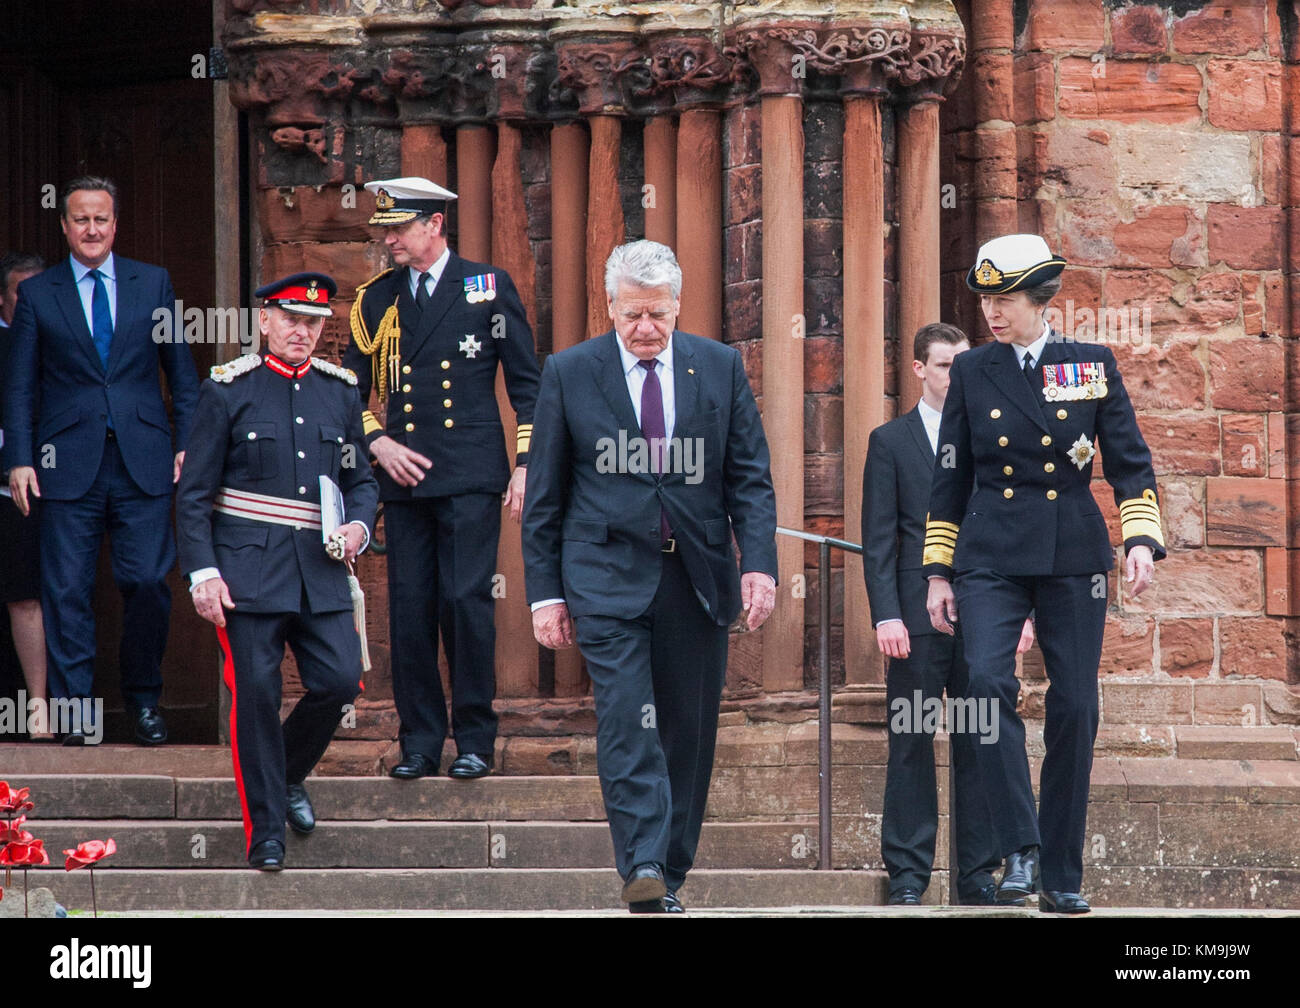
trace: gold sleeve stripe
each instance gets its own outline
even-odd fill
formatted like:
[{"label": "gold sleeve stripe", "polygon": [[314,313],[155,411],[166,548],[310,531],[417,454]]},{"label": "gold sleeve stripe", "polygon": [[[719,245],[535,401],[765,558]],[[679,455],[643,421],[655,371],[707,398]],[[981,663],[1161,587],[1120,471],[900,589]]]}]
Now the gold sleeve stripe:
[{"label": "gold sleeve stripe", "polygon": [[375,432],[384,430],[384,426],[381,424],[370,410],[365,410],[362,415],[363,419],[363,427],[364,433],[368,435]]},{"label": "gold sleeve stripe", "polygon": [[923,552],[922,565],[939,564],[948,567],[953,567],[954,548],[950,546],[943,546],[927,542]]},{"label": "gold sleeve stripe", "polygon": [[532,431],[532,425],[520,425],[517,432],[517,454],[524,454],[529,451]]},{"label": "gold sleeve stripe", "polygon": [[1122,536],[1125,541],[1135,537],[1147,537],[1153,539],[1163,548],[1165,544],[1160,523],[1153,519],[1138,519],[1122,520]]},{"label": "gold sleeve stripe", "polygon": [[1122,518],[1137,518],[1144,517],[1159,520],[1160,513],[1157,507],[1143,503],[1133,504],[1129,502],[1120,506],[1120,514]]}]

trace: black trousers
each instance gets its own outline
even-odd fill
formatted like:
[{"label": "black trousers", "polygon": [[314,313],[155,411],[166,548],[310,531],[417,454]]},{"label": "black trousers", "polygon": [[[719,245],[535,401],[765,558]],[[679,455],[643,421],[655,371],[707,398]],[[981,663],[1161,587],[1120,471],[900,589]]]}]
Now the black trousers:
[{"label": "black trousers", "polygon": [[592,682],[597,716],[598,771],[619,874],[626,878],[639,863],[662,864],[668,889],[678,889],[692,866],[698,843],[712,771],[720,699],[725,677],[728,629],[716,625],[699,602],[677,553],[662,555],[661,579],[654,599],[645,613],[633,620],[584,615],[575,619],[577,639]]},{"label": "black trousers", "polygon": [[[929,883],[934,857],[938,819],[933,730],[915,730],[918,723],[930,727],[917,712],[918,706],[927,712],[941,702],[945,688],[950,698],[964,698],[968,695],[969,674],[960,639],[938,633],[910,636],[911,652],[907,659],[890,659],[887,672],[889,751],[881,833],[882,856],[890,877],[890,893],[909,887],[924,891]],[[956,899],[969,899],[990,883],[1001,862],[993,830],[991,812],[976,763],[975,749],[984,744],[972,725],[948,724],[951,759],[950,786],[955,788],[956,837],[956,869],[953,893]]]},{"label": "black trousers", "polygon": [[[997,701],[999,736],[996,745],[976,746],[977,762],[991,805],[1002,856],[1030,844],[1041,844],[1041,882],[1045,889],[1078,893],[1082,879],[1082,858],[1093,746],[1099,722],[1098,675],[1108,591],[1107,575],[1013,577],[982,569],[958,573],[954,588],[970,674],[970,695]],[[1015,649],[1023,622],[1033,610],[1048,679],[1044,732],[1045,752],[1040,779],[1040,800],[1037,815],[1026,753],[1024,725],[1015,708],[1020,685],[1014,674]]]},{"label": "black trousers", "polygon": [[[285,841],[286,785],[301,783],[324,754],[345,711],[360,692],[362,667],[359,640],[350,610],[311,615],[304,599],[302,613],[278,614],[226,613],[227,626],[217,630],[225,655],[224,679],[232,693],[231,732],[235,777],[242,804],[247,850],[266,840]],[[306,691],[286,720],[280,724],[281,680],[280,669],[286,643],[293,650]]]},{"label": "black trousers", "polygon": [[399,737],[404,755],[421,753],[438,764],[448,731],[447,707],[437,660],[440,630],[449,665],[452,709],[450,724],[459,754],[474,753],[492,757],[498,721],[492,707],[495,696],[495,610],[492,595],[502,508],[500,495],[483,493],[384,503],[390,613],[391,664],[395,704],[400,718]]},{"label": "black trousers", "polygon": [[48,682],[51,698],[91,697],[93,690],[96,638],[93,598],[99,553],[106,532],[110,539],[112,575],[123,597],[123,624],[120,648],[121,691],[127,708],[157,707],[162,691],[161,664],[169,629],[171,593],[165,580],[176,559],[171,517],[172,495],[144,495],[128,472],[115,438],[107,439],[97,476],[86,494],[74,500],[43,499],[40,518],[41,598],[48,659]]}]

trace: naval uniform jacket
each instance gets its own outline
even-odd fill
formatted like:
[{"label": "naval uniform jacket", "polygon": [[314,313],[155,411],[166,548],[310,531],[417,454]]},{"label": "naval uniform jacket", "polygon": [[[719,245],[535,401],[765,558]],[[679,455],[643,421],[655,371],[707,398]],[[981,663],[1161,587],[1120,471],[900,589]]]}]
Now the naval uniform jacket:
[{"label": "naval uniform jacket", "polygon": [[1065,341],[1053,330],[1035,370],[1038,382],[1049,365],[1097,362],[1105,369],[1105,393],[1093,399],[1050,401],[1027,381],[1011,344],[987,343],[955,357],[940,429],[923,556],[923,573],[952,579],[954,572],[988,568],[1008,576],[1073,575],[1107,571],[1115,565],[1106,525],[1090,489],[1095,453],[1101,453],[1103,471],[1119,505],[1125,553],[1137,545],[1150,546],[1157,561],[1165,556],[1152,462],[1112,352],[1105,345]]},{"label": "naval uniform jacket", "polygon": [[320,505],[319,476],[328,475],[343,492],[346,521],[359,521],[373,529],[379,491],[366,455],[355,375],[316,358],[294,369],[273,358],[250,355],[214,368],[200,390],[193,437],[184,463],[176,507],[181,571],[188,573],[215,566],[227,584],[238,613],[299,613],[305,592],[311,614],[352,609],[346,566],[326,555],[320,527],[300,529],[243,518],[215,510],[212,504],[220,487]]},{"label": "naval uniform jacket", "polygon": [[[359,394],[364,408],[374,387],[386,402],[386,425],[366,409],[363,421],[367,446],[383,434],[432,460],[433,465],[414,488],[401,487],[379,467],[381,500],[405,500],[469,493],[502,493],[511,476],[494,385],[498,364],[504,368],[506,389],[517,418],[517,465],[526,466],[539,380],[533,336],[515,286],[505,271],[464,259],[452,252],[423,314],[412,296],[408,266],[387,270],[359,287],[352,311],[352,339],[342,363],[357,373]],[[399,325],[399,364],[392,370],[381,346],[384,331]],[[488,288],[487,275],[496,296],[490,300],[473,300],[477,291]]]}]

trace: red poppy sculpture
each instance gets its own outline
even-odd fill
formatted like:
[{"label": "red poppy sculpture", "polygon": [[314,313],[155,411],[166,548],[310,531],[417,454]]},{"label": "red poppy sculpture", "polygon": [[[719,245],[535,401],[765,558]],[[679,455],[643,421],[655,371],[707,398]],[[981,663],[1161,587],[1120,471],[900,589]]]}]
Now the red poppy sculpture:
[{"label": "red poppy sculpture", "polygon": [[94,867],[97,862],[115,853],[116,845],[114,839],[110,838],[105,841],[91,840],[81,843],[74,849],[65,849],[63,852],[66,857],[64,870],[71,871],[84,867],[90,868],[93,914],[97,919],[97,902],[94,879]]}]

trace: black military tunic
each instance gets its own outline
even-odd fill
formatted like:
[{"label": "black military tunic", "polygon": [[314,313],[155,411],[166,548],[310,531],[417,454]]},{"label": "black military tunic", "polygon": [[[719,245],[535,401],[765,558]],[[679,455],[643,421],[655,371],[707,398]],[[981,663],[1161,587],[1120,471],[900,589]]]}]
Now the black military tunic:
[{"label": "black military tunic", "polygon": [[[293,368],[269,354],[247,356],[212,369],[212,378],[203,384],[177,499],[178,539],[181,569],[187,574],[215,567],[227,584],[236,609],[226,611],[227,627],[217,629],[226,655],[225,679],[233,694],[231,734],[236,780],[243,806],[247,849],[267,840],[284,840],[286,784],[300,783],[325,751],[343,711],[360,690],[361,659],[345,565],[327,556],[317,514],[315,527],[296,528],[256,517],[320,504],[319,476],[329,476],[342,491],[347,519],[373,527],[379,490],[366,458],[356,377],[317,358]],[[280,667],[286,642],[293,649],[307,692],[281,727],[279,716],[281,688]]]},{"label": "black military tunic", "polygon": [[404,754],[422,753],[438,764],[449,724],[437,663],[439,628],[451,670],[453,732],[459,752],[491,756],[496,735],[493,583],[500,523],[501,498],[511,474],[494,387],[499,365],[517,418],[516,466],[526,466],[539,378],[532,333],[514,284],[504,271],[451,254],[428,304],[421,312],[412,293],[412,271],[405,267],[384,272],[359,288],[351,317],[353,339],[343,363],[357,372],[363,406],[374,389],[386,411],[386,424],[365,412],[366,443],[385,435],[432,460],[433,466],[415,488],[401,487],[377,467],[384,509],[388,563],[393,682]]},{"label": "black military tunic", "polygon": [[[1052,332],[1031,380],[1021,369],[1013,346],[993,341],[955,357],[939,435],[923,558],[924,575],[953,579],[973,697],[997,703],[997,743],[974,746],[997,825],[1002,855],[1041,842],[1043,888],[1064,892],[1079,892],[1089,779],[1098,718],[1097,676],[1107,604],[1107,572],[1115,565],[1107,529],[1089,486],[1097,453],[1120,510],[1125,552],[1146,544],[1157,560],[1165,556],[1152,463],[1111,350],[1103,345],[1065,341]],[[1015,649],[1023,622],[1033,611],[1050,685],[1047,693],[1040,810],[1036,816],[1024,744],[1024,727],[1016,711]]]}]

